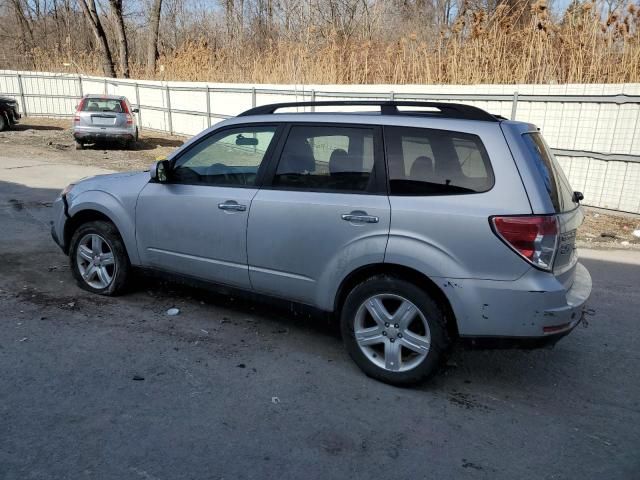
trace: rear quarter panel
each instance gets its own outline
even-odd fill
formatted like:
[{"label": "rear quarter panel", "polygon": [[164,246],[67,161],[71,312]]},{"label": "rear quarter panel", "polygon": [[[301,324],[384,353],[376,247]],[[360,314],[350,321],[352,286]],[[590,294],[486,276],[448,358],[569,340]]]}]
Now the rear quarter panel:
[{"label": "rear quarter panel", "polygon": [[[531,214],[531,207],[517,168],[498,123],[484,122],[453,121],[446,127],[451,130],[479,135],[490,158],[496,181],[492,189],[484,193],[456,195],[410,196],[390,196],[392,214],[388,245],[384,262],[409,266],[432,278],[487,279],[502,281],[517,279],[532,267],[512,252],[491,230],[489,219],[491,215]],[[432,126],[425,121],[424,127],[442,128],[442,121]]]}]

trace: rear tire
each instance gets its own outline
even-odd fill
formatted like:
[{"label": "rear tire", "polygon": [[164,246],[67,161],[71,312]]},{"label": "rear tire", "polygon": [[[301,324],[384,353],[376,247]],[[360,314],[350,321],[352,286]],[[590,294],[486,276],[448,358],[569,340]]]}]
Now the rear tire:
[{"label": "rear tire", "polygon": [[436,301],[426,292],[415,285],[402,279],[386,275],[378,275],[359,284],[348,294],[341,312],[341,330],[346,349],[355,362],[365,374],[383,382],[399,386],[404,386],[422,382],[434,374],[443,360],[450,343],[444,314]]},{"label": "rear tire", "polygon": [[120,294],[125,290],[127,278],[131,269],[125,246],[116,228],[112,223],[104,221],[93,221],[81,225],[72,235],[69,254],[71,270],[76,281],[80,287],[90,292],[102,295],[113,296]]},{"label": "rear tire", "polygon": [[0,131],[3,131],[7,129],[9,125],[8,119],[4,113],[0,112]]}]

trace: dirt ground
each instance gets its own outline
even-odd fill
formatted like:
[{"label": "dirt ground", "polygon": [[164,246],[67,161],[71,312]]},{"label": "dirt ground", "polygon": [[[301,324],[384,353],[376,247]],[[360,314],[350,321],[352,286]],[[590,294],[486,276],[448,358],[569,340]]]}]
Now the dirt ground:
[{"label": "dirt ground", "polygon": [[105,145],[88,146],[82,150],[76,150],[71,131],[71,119],[55,119],[30,117],[23,119],[19,125],[8,131],[0,132],[0,145],[3,151],[10,155],[14,151],[22,156],[46,157],[48,159],[78,165],[86,165],[119,171],[147,169],[157,157],[166,155],[186,141],[185,137],[173,136],[144,129],[140,133],[139,140],[133,149],[128,150],[119,145]]},{"label": "dirt ground", "polygon": [[[71,134],[71,119],[24,118],[21,124],[11,131],[0,132],[0,144],[4,152],[10,155],[13,150],[23,156],[45,156],[49,159],[70,164],[91,166],[120,171],[146,169],[157,157],[164,156],[184,143],[186,138],[143,129],[138,142],[131,151],[116,145],[99,145],[76,151]],[[578,232],[578,246],[593,248],[640,249],[640,236],[634,236],[633,231],[640,231],[640,215],[614,213],[610,211],[585,207],[586,220]]]}]

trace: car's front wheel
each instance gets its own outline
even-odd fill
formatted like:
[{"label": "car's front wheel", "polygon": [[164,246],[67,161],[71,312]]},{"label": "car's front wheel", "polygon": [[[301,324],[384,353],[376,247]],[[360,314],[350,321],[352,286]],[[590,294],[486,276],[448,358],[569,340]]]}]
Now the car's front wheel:
[{"label": "car's front wheel", "polygon": [[130,264],[125,247],[115,226],[109,222],[103,221],[94,221],[83,224],[74,232],[70,244],[70,257],[71,269],[75,279],[80,287],[93,293],[110,296],[122,293],[125,287],[130,268]]},{"label": "car's front wheel", "polygon": [[440,363],[449,344],[444,315],[437,303],[428,293],[410,282],[390,276],[380,275],[371,278],[357,285],[346,298],[341,314],[341,326],[343,339],[347,350],[357,365],[369,376],[390,384],[405,385],[417,383],[426,379],[435,372]]}]

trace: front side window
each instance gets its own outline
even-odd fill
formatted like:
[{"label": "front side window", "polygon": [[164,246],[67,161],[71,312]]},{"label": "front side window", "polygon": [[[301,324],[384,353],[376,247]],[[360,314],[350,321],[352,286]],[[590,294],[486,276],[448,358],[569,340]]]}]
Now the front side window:
[{"label": "front side window", "polygon": [[477,135],[458,132],[430,129],[399,127],[385,127],[385,143],[387,154],[390,190],[390,195],[433,195],[478,193],[488,191],[493,186],[494,176],[486,149]]},{"label": "front side window", "polygon": [[177,159],[172,172],[171,181],[175,183],[201,184],[231,186],[255,186],[258,170],[262,163],[275,134],[277,126],[255,126],[226,129],[203,140],[188,150]]},{"label": "front side window", "polygon": [[292,127],[285,143],[277,168],[273,183],[275,187],[307,190],[360,192],[367,191],[373,179],[374,157],[374,129],[353,127],[331,126],[306,126],[298,125]]}]

